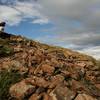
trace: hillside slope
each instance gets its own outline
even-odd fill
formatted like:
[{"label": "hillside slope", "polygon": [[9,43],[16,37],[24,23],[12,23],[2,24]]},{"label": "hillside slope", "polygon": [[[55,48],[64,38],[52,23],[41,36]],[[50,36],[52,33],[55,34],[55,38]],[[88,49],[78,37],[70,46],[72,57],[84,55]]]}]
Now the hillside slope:
[{"label": "hillside slope", "polygon": [[20,36],[17,36],[5,33],[0,33],[0,100],[100,100],[100,63],[98,62],[93,58],[89,56],[67,49],[64,48],[51,46],[44,44],[39,43]]}]

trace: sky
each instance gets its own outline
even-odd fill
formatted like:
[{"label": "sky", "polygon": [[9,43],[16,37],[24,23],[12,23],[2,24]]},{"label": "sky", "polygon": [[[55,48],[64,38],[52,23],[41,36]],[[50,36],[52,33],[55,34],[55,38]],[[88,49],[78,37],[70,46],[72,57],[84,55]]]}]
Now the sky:
[{"label": "sky", "polygon": [[67,48],[91,55],[97,59],[100,59],[100,0],[0,0],[0,21],[5,21],[7,24],[5,31],[18,35],[21,35],[32,39],[44,43],[57,46],[61,46]]}]

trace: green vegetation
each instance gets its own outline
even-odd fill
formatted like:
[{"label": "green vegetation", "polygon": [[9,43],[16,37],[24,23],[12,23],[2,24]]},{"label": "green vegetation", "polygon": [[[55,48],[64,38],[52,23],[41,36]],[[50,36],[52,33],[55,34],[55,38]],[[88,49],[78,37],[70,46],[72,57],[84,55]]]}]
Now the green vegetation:
[{"label": "green vegetation", "polygon": [[21,79],[21,75],[17,72],[13,71],[9,71],[5,70],[5,71],[0,72],[0,100],[8,100],[9,96],[10,98],[9,93],[9,88],[11,85],[16,83],[20,81]]},{"label": "green vegetation", "polygon": [[7,46],[3,45],[5,46],[1,45],[0,48],[0,56],[2,57],[3,56],[7,56],[13,54],[13,49],[11,47]]}]

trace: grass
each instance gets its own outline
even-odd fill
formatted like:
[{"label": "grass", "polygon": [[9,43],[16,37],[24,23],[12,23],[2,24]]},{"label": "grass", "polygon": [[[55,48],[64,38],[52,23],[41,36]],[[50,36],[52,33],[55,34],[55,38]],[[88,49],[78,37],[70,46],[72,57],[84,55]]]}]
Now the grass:
[{"label": "grass", "polygon": [[0,48],[0,55],[1,57],[8,56],[12,54],[13,54],[13,49],[10,47],[5,45],[1,45]]},{"label": "grass", "polygon": [[9,89],[11,85],[16,83],[20,81],[21,79],[21,75],[17,72],[13,71],[9,71],[5,70],[5,71],[0,72],[0,100],[8,100],[9,96],[10,97],[9,93]]}]

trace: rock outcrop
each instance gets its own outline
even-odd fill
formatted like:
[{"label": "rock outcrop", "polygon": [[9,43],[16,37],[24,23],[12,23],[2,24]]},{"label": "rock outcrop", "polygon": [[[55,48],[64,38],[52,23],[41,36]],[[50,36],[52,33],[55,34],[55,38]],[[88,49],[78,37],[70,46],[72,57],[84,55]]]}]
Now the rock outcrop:
[{"label": "rock outcrop", "polygon": [[[3,33],[3,34],[0,38],[0,100],[100,100],[100,66],[95,59],[89,56],[67,49],[64,48],[51,46],[39,43],[25,38],[20,36],[16,36]],[[9,73],[18,73],[15,75],[20,75],[16,78],[12,80],[10,80],[11,79],[6,77],[8,76],[12,78],[13,77],[8,75],[10,74],[3,75],[5,70]],[[11,83],[7,83],[9,79]],[[3,91],[2,92],[3,88],[7,89]],[[16,79],[16,82],[12,82],[15,81]]]}]

